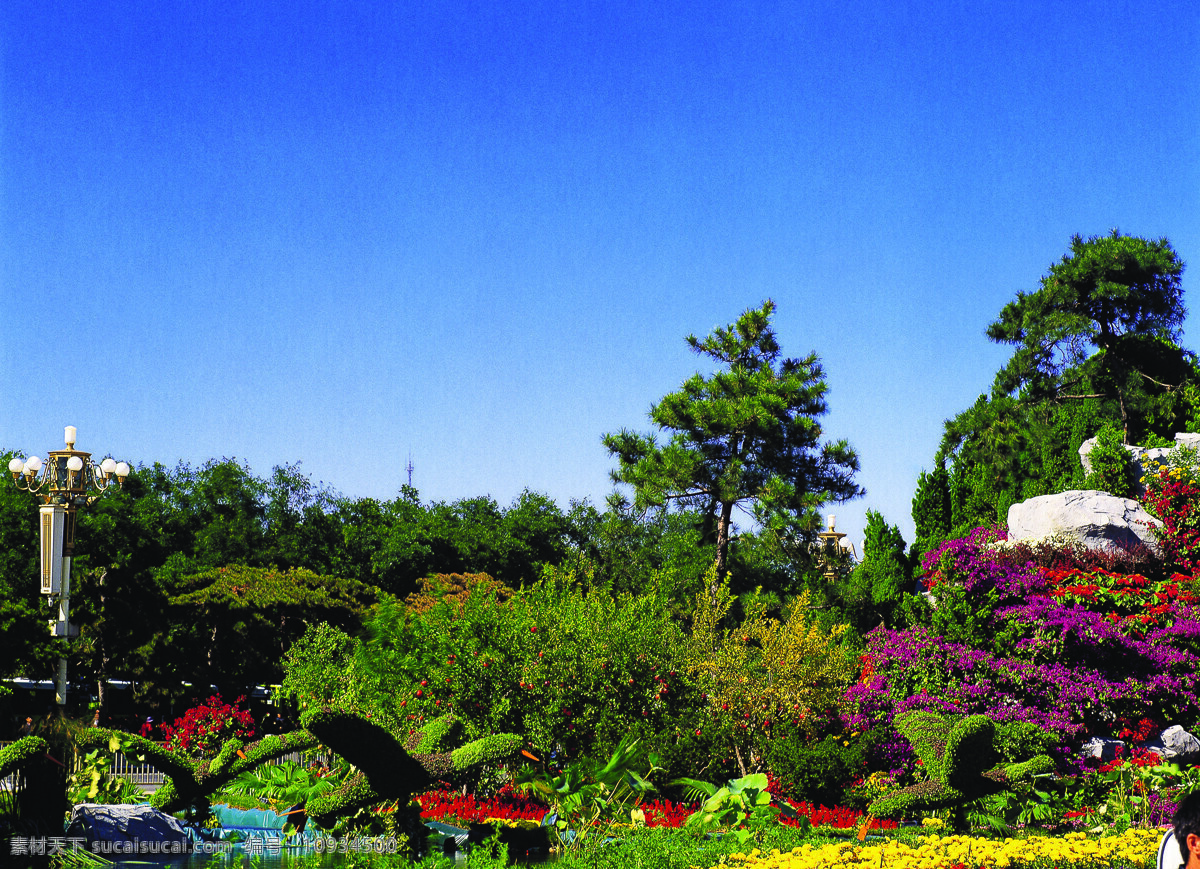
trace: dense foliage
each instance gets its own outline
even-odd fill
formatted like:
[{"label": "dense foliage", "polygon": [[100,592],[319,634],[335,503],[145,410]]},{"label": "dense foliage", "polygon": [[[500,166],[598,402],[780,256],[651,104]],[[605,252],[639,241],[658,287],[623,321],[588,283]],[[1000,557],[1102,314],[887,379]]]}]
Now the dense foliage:
[{"label": "dense foliage", "polygon": [[[328,629],[312,629],[305,642],[315,655],[329,654],[323,661],[293,653],[284,689],[311,703],[328,698],[401,727],[416,727],[451,710],[461,720],[470,739],[498,732],[523,732],[536,752],[572,755],[611,752],[627,733],[666,735],[676,739],[695,729],[693,710],[700,704],[697,687],[682,676],[685,632],[671,617],[663,599],[653,594],[616,596],[572,582],[573,576],[550,571],[545,579],[505,601],[490,584],[476,583],[463,601],[453,596],[418,615],[393,600],[384,600],[372,622],[368,639],[346,648],[328,640]],[[328,697],[328,684],[346,685],[334,698]],[[331,673],[340,665],[346,675]]]},{"label": "dense foliage", "polygon": [[964,536],[971,528],[1006,521],[1009,505],[1031,497],[1085,486],[1077,455],[1080,445],[1110,423],[1123,443],[1140,443],[1195,429],[1200,407],[1200,376],[1193,354],[1176,344],[1185,310],[1182,299],[1182,263],[1167,240],[1150,240],[1113,233],[1110,237],[1072,238],[1070,252],[1050,268],[1035,292],[1019,294],[987,329],[989,339],[1015,347],[1013,356],[997,375],[991,392],[980,396],[976,404],[949,420],[933,466],[947,469],[951,516],[947,525],[941,514],[940,479],[923,480],[913,511],[923,551],[951,535]]}]

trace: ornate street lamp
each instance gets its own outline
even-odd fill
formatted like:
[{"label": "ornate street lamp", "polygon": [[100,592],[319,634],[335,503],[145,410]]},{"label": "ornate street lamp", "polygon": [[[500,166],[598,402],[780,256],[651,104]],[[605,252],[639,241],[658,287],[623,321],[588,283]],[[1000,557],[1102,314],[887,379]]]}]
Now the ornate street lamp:
[{"label": "ornate street lamp", "polygon": [[817,535],[819,539],[819,559],[824,565],[824,575],[827,580],[832,580],[837,577],[840,565],[844,563],[847,556],[857,557],[852,544],[842,544],[842,539],[846,537],[845,533],[835,531],[835,515],[829,514],[827,518],[828,524],[827,529]]},{"label": "ornate street lamp", "polygon": [[[14,458],[9,462],[8,468],[18,489],[36,494],[41,499],[40,516],[40,567],[41,593],[57,598],[58,608],[57,619],[50,622],[50,636],[66,638],[78,635],[78,630],[69,623],[70,569],[73,552],[77,509],[91,504],[114,485],[121,487],[131,467],[108,456],[98,465],[91,461],[91,453],[74,450],[77,432],[75,426],[65,426],[66,450],[50,451],[45,463],[36,455],[26,459]],[[66,703],[66,657],[60,657],[56,702],[61,705]]]}]

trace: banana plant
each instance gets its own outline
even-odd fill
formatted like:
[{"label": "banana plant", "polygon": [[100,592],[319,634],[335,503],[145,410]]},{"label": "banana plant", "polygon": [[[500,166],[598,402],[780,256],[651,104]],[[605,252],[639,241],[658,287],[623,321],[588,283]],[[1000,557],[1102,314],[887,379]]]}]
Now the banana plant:
[{"label": "banana plant", "polygon": [[128,747],[115,735],[108,746],[84,751],[79,760],[80,768],[73,776],[69,785],[68,798],[73,803],[97,803],[116,804],[141,802],[145,797],[140,788],[123,778],[112,775],[113,761],[112,753]]},{"label": "banana plant", "polygon": [[793,817],[796,813],[784,803],[782,809],[773,805],[766,774],[757,773],[730,780],[723,786],[688,778],[675,779],[671,784],[684,787],[689,798],[703,801],[701,806],[685,822],[685,828],[698,835],[704,835],[718,828],[728,828],[742,844],[755,834],[747,826],[759,826],[777,819],[782,811]]}]

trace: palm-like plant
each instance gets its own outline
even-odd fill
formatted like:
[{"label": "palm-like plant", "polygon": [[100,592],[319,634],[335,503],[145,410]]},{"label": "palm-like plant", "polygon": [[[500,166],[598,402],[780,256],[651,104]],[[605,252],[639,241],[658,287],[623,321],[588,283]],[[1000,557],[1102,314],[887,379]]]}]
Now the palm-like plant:
[{"label": "palm-like plant", "polygon": [[225,789],[227,793],[252,796],[266,803],[274,810],[289,817],[289,826],[303,832],[307,819],[305,807],[310,799],[332,790],[333,786],[331,779],[291,761],[278,764],[261,766],[241,772]]},{"label": "palm-like plant", "polygon": [[[772,797],[768,790],[768,777],[758,772],[729,781],[723,786],[688,778],[675,779],[671,784],[684,787],[689,798],[703,801],[701,807],[686,820],[685,827],[700,835],[719,827],[733,828],[734,835],[743,842],[753,834],[742,828],[751,820],[762,822],[773,821],[782,810],[772,805]],[[796,814],[785,803],[781,803],[791,817]]]},{"label": "palm-like plant", "polygon": [[[556,774],[526,766],[516,773],[514,781],[518,788],[530,792],[549,807],[548,819],[552,817],[559,844],[566,849],[580,849],[584,844],[603,840],[613,825],[619,821],[628,822],[646,795],[655,790],[648,778],[661,769],[654,754],[644,756],[638,749],[639,740],[625,737],[605,764],[589,758],[581,758]],[[648,764],[648,768],[643,774],[637,769]]]}]

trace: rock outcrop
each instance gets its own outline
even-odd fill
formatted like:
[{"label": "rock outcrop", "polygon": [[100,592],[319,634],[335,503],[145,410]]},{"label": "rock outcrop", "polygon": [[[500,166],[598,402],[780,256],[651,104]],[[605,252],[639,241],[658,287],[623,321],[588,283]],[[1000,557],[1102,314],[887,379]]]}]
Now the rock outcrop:
[{"label": "rock outcrop", "polygon": [[1200,740],[1179,725],[1175,725],[1164,729],[1157,738],[1146,743],[1145,748],[1159,755],[1164,761],[1184,765],[1191,765],[1200,759]]},{"label": "rock outcrop", "polygon": [[1010,506],[1007,518],[1010,541],[1036,542],[1050,538],[1079,543],[1091,549],[1116,549],[1135,550],[1143,546],[1157,553],[1157,543],[1152,529],[1162,524],[1135,501],[1092,490],[1072,490],[1056,494],[1040,496]]}]

